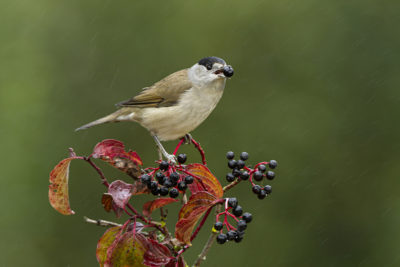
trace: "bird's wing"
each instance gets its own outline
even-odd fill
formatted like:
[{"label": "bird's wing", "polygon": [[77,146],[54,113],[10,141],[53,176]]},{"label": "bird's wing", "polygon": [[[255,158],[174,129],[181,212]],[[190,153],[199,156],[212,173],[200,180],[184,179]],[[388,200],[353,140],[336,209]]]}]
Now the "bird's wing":
[{"label": "bird's wing", "polygon": [[144,88],[142,92],[138,95],[128,100],[115,104],[119,107],[127,107],[127,106],[140,108],[153,107],[163,107],[170,106],[176,103],[179,99],[182,93],[191,88],[192,84],[188,77],[187,68],[176,72],[168,76],[156,83],[150,87]]}]

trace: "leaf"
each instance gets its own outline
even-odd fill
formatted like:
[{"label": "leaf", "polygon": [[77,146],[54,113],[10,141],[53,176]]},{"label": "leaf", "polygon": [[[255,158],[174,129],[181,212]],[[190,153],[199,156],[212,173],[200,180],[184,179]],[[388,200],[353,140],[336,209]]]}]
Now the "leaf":
[{"label": "leaf", "polygon": [[127,203],[128,203],[131,196],[132,195],[133,185],[131,184],[126,183],[120,180],[117,180],[113,182],[109,185],[108,192],[112,197],[114,203],[120,208],[124,208]]},{"label": "leaf", "polygon": [[186,244],[191,245],[190,241],[192,232],[193,232],[194,228],[204,213],[216,203],[218,199],[213,195],[207,192],[197,192],[191,196],[188,202],[181,209],[179,215],[179,219],[175,227],[175,235],[178,240]]},{"label": "leaf", "polygon": [[49,183],[50,181],[49,190],[49,201],[52,207],[59,212],[64,215],[71,215],[75,213],[75,212],[71,210],[69,202],[68,186],[69,174],[69,169],[70,163],[73,159],[77,159],[79,157],[71,157],[63,160],[57,164],[50,174]]},{"label": "leaf", "polygon": [[165,246],[152,239],[146,238],[147,242],[144,243],[144,244],[146,248],[144,256],[144,261],[143,263],[148,266],[156,267],[159,266],[163,266],[169,263],[172,258],[173,260],[172,254],[171,256],[171,251]]},{"label": "leaf", "polygon": [[143,206],[143,215],[148,216],[150,216],[152,212],[156,209],[164,206],[170,203],[179,201],[177,199],[169,198],[159,198],[152,201],[146,202]]},{"label": "leaf", "polygon": [[140,166],[144,164],[141,159],[137,153],[133,151],[126,152],[125,148],[123,143],[117,140],[111,139],[106,139],[96,145],[93,152],[92,156],[95,158],[99,158],[107,162],[118,169],[126,173],[132,177],[136,179],[141,175],[141,170]]},{"label": "leaf", "polygon": [[113,198],[110,193],[103,193],[102,197],[101,202],[104,208],[107,212],[110,212],[112,209],[115,213],[117,218],[118,218],[122,215],[123,209],[120,208],[114,203]]},{"label": "leaf", "polygon": [[107,250],[112,244],[120,231],[122,227],[120,226],[116,226],[108,229],[106,231],[100,239],[97,244],[96,255],[97,261],[99,262],[100,266],[104,266],[104,264],[107,258]]},{"label": "leaf", "polygon": [[[194,184],[197,184],[197,186],[202,185],[200,186],[204,188],[204,191],[206,191],[212,194],[217,198],[222,198],[223,194],[223,189],[220,183],[217,178],[213,175],[207,167],[201,164],[194,163],[196,164],[191,164],[186,166],[185,170],[191,174],[195,179],[194,180]],[[193,185],[193,188],[195,192],[191,192],[194,193],[198,192],[198,189],[195,189]],[[191,189],[192,191],[192,186]]]},{"label": "leaf", "polygon": [[171,260],[167,265],[164,266],[167,267],[184,267],[188,266],[184,260],[182,254],[178,259],[178,263],[176,266],[176,261]]}]

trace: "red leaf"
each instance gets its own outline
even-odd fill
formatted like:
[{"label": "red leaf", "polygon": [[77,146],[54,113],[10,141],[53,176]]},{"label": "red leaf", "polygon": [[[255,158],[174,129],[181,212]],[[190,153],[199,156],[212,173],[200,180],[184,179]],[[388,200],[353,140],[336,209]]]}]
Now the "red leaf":
[{"label": "red leaf", "polygon": [[182,207],[179,214],[179,220],[175,227],[175,235],[178,240],[186,244],[191,245],[190,241],[192,232],[197,223],[205,212],[215,204],[218,199],[213,195],[207,192],[197,192],[191,196],[187,204]]},{"label": "red leaf", "polygon": [[143,242],[143,243],[146,248],[146,250],[144,256],[144,261],[143,263],[148,266],[153,266],[151,267],[163,266],[169,263],[172,258],[173,258],[169,249],[165,246],[152,239],[147,238],[146,241],[148,242]]},{"label": "red leaf", "polygon": [[143,215],[148,216],[150,216],[152,212],[156,209],[164,206],[170,203],[179,201],[177,199],[169,198],[159,198],[157,199],[152,201],[146,202],[143,206]]},{"label": "red leaf", "polygon": [[126,173],[134,178],[138,178],[142,172],[140,167],[143,163],[141,159],[137,153],[132,151],[126,152],[123,143],[117,140],[110,139],[106,139],[96,145],[93,152],[92,156],[95,158],[99,158],[109,163],[113,166],[122,171]]},{"label": "red leaf", "polygon": [[117,218],[118,218],[122,215],[123,209],[119,208],[114,202],[112,197],[111,194],[107,193],[103,193],[101,201],[103,206],[106,211],[109,212],[112,210],[115,212]]},{"label": "red leaf", "polygon": [[193,190],[192,193],[195,193],[199,191],[199,188],[204,188],[203,190],[208,192],[212,194],[217,198],[222,198],[223,194],[223,189],[220,183],[217,178],[213,175],[207,167],[201,164],[200,164],[194,163],[196,164],[191,164],[186,166],[185,170],[191,174],[195,179],[193,184],[197,184],[197,187],[191,186],[190,189]]},{"label": "red leaf", "polygon": [[75,212],[71,210],[69,202],[68,186],[69,174],[69,169],[70,163],[73,159],[77,159],[77,157],[70,157],[59,162],[51,172],[49,180],[50,183],[48,197],[49,195],[49,201],[52,207],[59,212],[64,215],[71,215]]},{"label": "red leaf", "polygon": [[164,266],[167,267],[183,267],[188,266],[184,260],[182,254],[178,259],[178,265],[176,265],[176,261],[171,260],[167,265]]},{"label": "red leaf", "polygon": [[120,208],[124,208],[125,206],[128,202],[132,194],[133,186],[132,184],[128,184],[120,180],[117,180],[113,182],[109,185],[108,192],[112,197],[114,203]]}]

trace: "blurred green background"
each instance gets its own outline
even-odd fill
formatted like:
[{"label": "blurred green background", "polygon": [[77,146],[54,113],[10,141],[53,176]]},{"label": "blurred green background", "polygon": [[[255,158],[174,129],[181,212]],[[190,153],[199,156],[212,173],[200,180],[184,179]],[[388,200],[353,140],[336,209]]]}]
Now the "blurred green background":
[{"label": "blurred green background", "polygon": [[[74,128],[113,111],[115,103],[133,96],[146,86],[179,69],[191,66],[202,57],[214,55],[223,58],[235,68],[235,75],[228,81],[224,96],[214,112],[193,134],[206,150],[209,166],[223,182],[227,171],[225,154],[228,150],[249,152],[252,163],[273,159],[278,160],[277,178],[272,182],[273,194],[261,202],[252,194],[249,184],[243,184],[229,192],[228,196],[236,196],[244,209],[255,216],[241,244],[214,245],[204,266],[400,266],[400,233],[399,124],[400,104],[399,45],[399,0],[263,1],[212,0],[124,1],[98,0],[78,1],[22,0],[4,1],[0,3],[0,103],[1,183],[0,192],[2,211],[0,222],[1,236],[0,242],[1,266],[96,266],[95,247],[104,229],[84,223],[83,216],[115,220],[111,214],[106,214],[100,203],[103,188],[95,172],[83,162],[72,162],[70,182],[71,204],[76,216],[62,216],[50,207],[47,197],[49,171],[67,155],[67,147],[74,147],[78,154],[88,155],[96,143],[106,138],[119,139],[139,153],[149,167],[157,156],[152,137],[137,124],[125,123],[106,125],[75,133]],[[209,228],[205,228],[185,257],[192,264],[208,235]],[[99,163],[111,179],[130,179],[102,163]],[[191,161],[200,161],[194,148],[187,146],[183,148]],[[137,197],[131,202],[140,208],[149,197]],[[169,215],[170,223],[175,223],[176,209],[172,208]],[[176,142],[167,142],[166,147],[171,150]]]}]

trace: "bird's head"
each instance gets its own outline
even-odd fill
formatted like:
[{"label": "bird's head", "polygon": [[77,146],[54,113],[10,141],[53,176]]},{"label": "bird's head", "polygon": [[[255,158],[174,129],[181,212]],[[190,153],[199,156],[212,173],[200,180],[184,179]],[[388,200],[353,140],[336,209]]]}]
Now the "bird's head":
[{"label": "bird's head", "polygon": [[232,67],[226,63],[223,59],[216,57],[207,57],[202,59],[194,65],[189,69],[189,76],[193,82],[202,85],[207,84],[213,82],[217,80],[224,80],[233,76],[234,72]]}]

